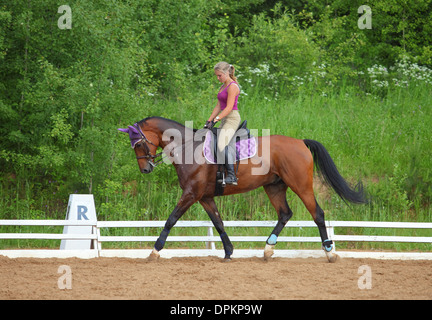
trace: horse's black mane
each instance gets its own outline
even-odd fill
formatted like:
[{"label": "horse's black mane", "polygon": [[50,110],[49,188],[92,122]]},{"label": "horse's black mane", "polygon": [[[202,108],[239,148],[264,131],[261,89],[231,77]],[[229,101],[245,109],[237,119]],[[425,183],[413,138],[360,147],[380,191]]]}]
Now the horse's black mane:
[{"label": "horse's black mane", "polygon": [[[152,117],[148,117],[138,122],[137,124],[141,126],[143,123],[144,125],[147,120],[156,119],[162,120],[167,122],[171,125],[175,127],[179,126],[181,128],[186,128],[185,126],[178,122],[174,120],[161,117],[157,116],[150,116]],[[195,133],[198,129],[189,128],[192,129]]]}]

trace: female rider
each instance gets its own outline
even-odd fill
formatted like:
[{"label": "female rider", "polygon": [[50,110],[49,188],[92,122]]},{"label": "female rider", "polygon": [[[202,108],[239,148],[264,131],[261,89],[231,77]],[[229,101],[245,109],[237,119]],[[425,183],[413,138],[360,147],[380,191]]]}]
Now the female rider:
[{"label": "female rider", "polygon": [[214,72],[219,82],[223,83],[217,95],[218,101],[204,128],[211,129],[219,120],[221,122],[217,145],[219,154],[221,155],[225,152],[225,163],[227,170],[227,176],[225,180],[226,184],[237,185],[237,180],[234,169],[235,157],[232,153],[228,152],[228,145],[234,135],[240,124],[241,120],[237,104],[240,91],[239,87],[236,81],[235,72],[235,68],[226,62],[218,62],[214,68]]}]

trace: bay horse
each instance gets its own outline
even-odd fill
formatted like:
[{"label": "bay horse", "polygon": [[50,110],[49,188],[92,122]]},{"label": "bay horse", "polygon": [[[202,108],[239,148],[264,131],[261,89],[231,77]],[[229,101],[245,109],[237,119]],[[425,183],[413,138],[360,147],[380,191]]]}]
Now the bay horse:
[{"label": "bay horse", "polygon": [[[306,139],[302,140],[280,135],[257,136],[258,153],[253,157],[238,164],[238,185],[227,185],[224,189],[223,196],[247,192],[262,186],[269,198],[278,215],[278,221],[266,242],[263,259],[269,259],[273,254],[277,238],[284,227],[293,214],[286,200],[286,192],[288,188],[298,195],[311,215],[318,228],[323,248],[329,262],[335,262],[338,257],[335,253],[333,243],[328,237],[325,225],[324,213],[316,201],[313,188],[313,179],[314,165],[320,172],[323,179],[344,201],[358,204],[367,202],[361,182],[354,187],[350,186],[340,174],[325,147],[317,141]],[[173,226],[194,203],[199,202],[209,216],[221,238],[225,253],[224,259],[230,260],[233,253],[233,246],[224,228],[223,222],[214,201],[215,193],[217,164],[208,164],[204,158],[202,150],[203,142],[201,138],[208,129],[197,130],[189,128],[175,121],[159,117],[149,117],[121,131],[129,133],[132,147],[134,148],[140,171],[147,174],[152,172],[156,165],[155,158],[165,155],[175,167],[178,176],[178,180],[183,192],[177,204],[167,220],[148,259],[157,259]],[[156,154],[157,148],[163,148],[162,152]],[[194,138],[200,134],[200,138]]]}]

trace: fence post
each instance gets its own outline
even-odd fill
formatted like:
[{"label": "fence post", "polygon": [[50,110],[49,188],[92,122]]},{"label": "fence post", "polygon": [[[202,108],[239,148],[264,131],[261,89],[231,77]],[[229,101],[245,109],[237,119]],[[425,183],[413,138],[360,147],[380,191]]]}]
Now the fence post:
[{"label": "fence post", "polygon": [[96,234],[96,238],[97,237],[94,241],[94,249],[97,250],[98,254],[98,257],[100,257],[101,250],[101,246],[102,244],[100,240],[100,229],[97,225],[93,227],[93,233]]},{"label": "fence post", "polygon": [[[206,242],[206,248],[209,249],[213,250],[217,249],[215,247],[215,242],[213,241],[209,241],[211,242]],[[213,227],[209,226],[211,227],[208,227],[207,232],[207,236],[213,236]]]},{"label": "fence post", "polygon": [[335,233],[334,232],[334,227],[329,225],[327,228],[327,234],[328,232],[329,239],[333,241],[333,248],[335,252],[336,250],[336,244],[334,240]]}]

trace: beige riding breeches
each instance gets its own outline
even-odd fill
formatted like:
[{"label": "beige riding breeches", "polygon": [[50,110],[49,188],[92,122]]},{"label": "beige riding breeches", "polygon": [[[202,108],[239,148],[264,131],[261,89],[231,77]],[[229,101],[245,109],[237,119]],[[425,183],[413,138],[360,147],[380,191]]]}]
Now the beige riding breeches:
[{"label": "beige riding breeches", "polygon": [[232,110],[228,115],[221,120],[221,124],[219,127],[221,130],[219,134],[218,141],[218,148],[219,152],[223,152],[225,148],[229,143],[233,137],[241,122],[241,119],[240,114],[238,110]]}]

